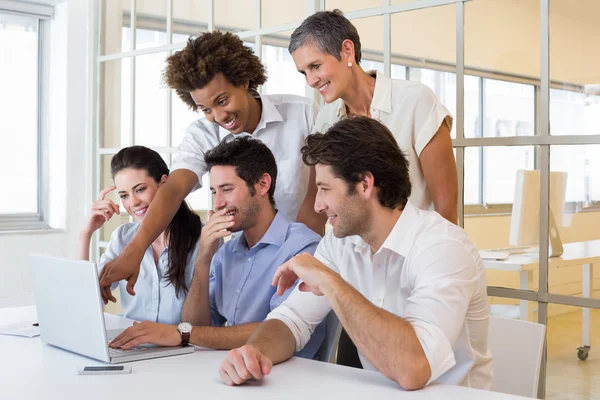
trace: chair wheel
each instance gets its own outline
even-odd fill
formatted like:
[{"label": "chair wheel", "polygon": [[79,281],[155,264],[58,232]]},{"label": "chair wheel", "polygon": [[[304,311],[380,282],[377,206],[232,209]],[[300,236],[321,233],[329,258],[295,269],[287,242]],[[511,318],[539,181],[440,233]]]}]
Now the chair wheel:
[{"label": "chair wheel", "polygon": [[588,358],[589,354],[589,350],[588,349],[580,348],[578,351],[577,355],[580,360],[584,361]]}]

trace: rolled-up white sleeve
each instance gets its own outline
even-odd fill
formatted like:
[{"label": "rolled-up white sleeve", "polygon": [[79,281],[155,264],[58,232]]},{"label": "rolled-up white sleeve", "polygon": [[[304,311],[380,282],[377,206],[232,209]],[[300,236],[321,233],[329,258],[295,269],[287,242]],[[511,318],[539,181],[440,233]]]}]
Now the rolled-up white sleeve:
[{"label": "rolled-up white sleeve", "polygon": [[[325,296],[317,296],[310,292],[303,292],[299,290],[299,283],[289,296],[282,304],[267,315],[266,319],[279,319],[289,328],[296,342],[296,352],[302,350],[311,337],[312,334],[319,323],[325,318],[332,308],[328,300]],[[317,259],[330,268],[338,272],[331,258],[331,250],[328,245],[327,234],[326,237],[320,242],[314,255]]]},{"label": "rolled-up white sleeve", "polygon": [[204,159],[205,152],[209,150],[205,139],[206,131],[201,121],[196,121],[189,126],[186,130],[184,138],[178,149],[178,155],[173,161],[170,170],[185,169],[192,171],[197,175],[198,181],[192,190],[192,192],[202,187],[202,177],[208,171]]},{"label": "rolled-up white sleeve", "polygon": [[414,286],[405,308],[404,318],[412,325],[423,349],[431,369],[431,376],[428,383],[434,381],[456,364],[453,348],[464,326],[464,320],[470,303],[478,288],[479,278],[476,268],[476,264],[471,255],[463,246],[450,239],[427,249],[417,256],[411,264],[418,267],[409,273],[409,279],[414,280]]},{"label": "rolled-up white sleeve", "polygon": [[415,101],[414,121],[415,127],[414,149],[419,157],[421,153],[438,131],[444,121],[447,125],[450,132],[452,130],[453,120],[451,115],[447,108],[439,102],[429,88],[424,87],[418,98]]}]

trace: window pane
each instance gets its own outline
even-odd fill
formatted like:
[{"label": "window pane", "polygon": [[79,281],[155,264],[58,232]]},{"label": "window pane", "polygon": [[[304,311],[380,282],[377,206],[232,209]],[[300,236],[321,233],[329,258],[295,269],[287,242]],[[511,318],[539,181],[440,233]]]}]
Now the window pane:
[{"label": "window pane", "polygon": [[[162,72],[165,66],[165,60],[168,53],[155,53],[136,57],[135,108],[135,144],[147,146],[166,146],[168,142],[167,121],[167,98],[168,92],[166,86],[162,81]],[[124,116],[127,110],[123,110]]]},{"label": "window pane", "polygon": [[588,93],[577,92],[566,90],[554,89],[550,89],[550,133],[553,135],[589,135],[600,134],[600,96],[596,95],[594,89],[588,89]]},{"label": "window pane", "polygon": [[590,206],[594,202],[600,201],[600,145],[584,145],[580,146],[551,146],[551,171],[560,171],[567,172],[566,202],[578,202],[576,206],[580,209]]},{"label": "window pane", "polygon": [[37,53],[38,33],[37,29],[38,23],[36,19],[0,14],[0,53],[2,57],[0,64],[0,109],[2,113],[0,120],[0,138],[2,142],[0,149],[0,170],[4,171],[3,175],[3,185],[6,189],[10,188],[10,195],[0,196],[0,213],[36,213],[38,209],[38,95],[38,67]]},{"label": "window pane", "polygon": [[178,43],[185,42],[190,35],[197,36],[202,32],[208,30],[208,19],[209,1],[213,0],[202,0],[186,1],[176,0],[172,2],[173,4],[173,43]]},{"label": "window pane", "polygon": [[376,71],[383,72],[384,70],[384,64],[385,63],[371,60],[368,60],[363,58],[360,63],[363,70],[368,72],[369,71]]},{"label": "window pane", "polygon": [[230,30],[235,32],[244,30],[257,29],[257,13],[256,0],[219,0],[214,2],[214,15],[216,28]]},{"label": "window pane", "polygon": [[406,78],[407,67],[400,65],[392,64],[391,69],[391,75],[392,79],[401,79],[405,80]]},{"label": "window pane", "polygon": [[130,16],[130,10],[131,0],[102,0],[100,7],[101,18],[100,21],[101,26],[100,39],[100,54],[111,54],[128,51],[132,50],[131,41]]},{"label": "window pane", "polygon": [[130,94],[131,90],[130,84],[131,80],[131,58],[125,58],[102,62],[99,69],[101,78],[100,82],[100,110],[99,114],[100,126],[100,146],[106,148],[121,148],[132,144],[130,136],[131,128],[131,98]]},{"label": "window pane", "polygon": [[484,166],[483,171],[483,186],[484,204],[493,204],[512,203],[514,198],[516,179],[516,171],[520,169],[533,169],[535,156],[533,146],[517,146],[513,147],[483,147],[483,162]]},{"label": "window pane", "polygon": [[262,44],[262,61],[267,71],[268,81],[262,86],[262,93],[269,94],[293,94],[301,96],[305,96],[305,80],[303,75],[298,72],[292,58],[287,49],[283,47],[266,45]]},{"label": "window pane", "polygon": [[488,79],[484,79],[484,118],[483,137],[490,137],[523,136],[534,136],[535,109],[534,86],[524,84]]},{"label": "window pane", "polygon": [[549,7],[549,51],[550,55],[549,64],[550,80],[562,90],[551,90],[550,119],[550,131],[552,135],[583,135],[600,134],[600,60],[598,56],[600,49],[598,38],[600,34],[600,9],[598,1],[549,0]]},{"label": "window pane", "polygon": [[299,24],[306,15],[306,2],[300,1],[263,0],[261,0],[261,27],[270,27],[297,22]]},{"label": "window pane", "polygon": [[[464,32],[465,66],[476,70],[491,71],[505,74],[530,77],[534,79],[540,77],[540,2],[535,0],[511,0],[509,7],[506,0],[477,0],[465,2],[464,23]],[[456,29],[447,30],[447,36],[455,36]],[[432,48],[436,41],[432,40]]]},{"label": "window pane", "polygon": [[481,189],[481,165],[482,149],[479,147],[470,147],[465,148],[464,157],[464,205],[470,205],[481,204],[482,201],[480,193]]},{"label": "window pane", "polygon": [[166,33],[167,29],[167,0],[136,0],[136,44],[135,49],[139,49],[148,48],[156,46],[168,44],[169,39]]},{"label": "window pane", "polygon": [[[449,72],[445,72],[421,68],[409,68],[409,79],[415,81],[419,81],[427,86],[433,91],[439,102],[443,104],[454,118],[456,113],[456,74]],[[480,99],[479,78],[467,75],[464,77],[465,85],[464,95],[465,97],[464,118],[464,133],[465,137],[478,137],[480,130],[479,126],[480,116]],[[456,127],[454,123],[451,132],[452,139],[456,137]]]}]

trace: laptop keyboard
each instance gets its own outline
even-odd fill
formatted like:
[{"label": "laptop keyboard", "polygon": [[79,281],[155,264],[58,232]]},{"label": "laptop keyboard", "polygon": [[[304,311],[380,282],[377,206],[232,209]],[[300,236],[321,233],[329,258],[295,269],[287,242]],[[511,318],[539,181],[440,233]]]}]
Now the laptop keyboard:
[{"label": "laptop keyboard", "polygon": [[[112,357],[121,357],[135,354],[139,354],[140,352],[147,353],[161,352],[168,348],[163,347],[154,345],[141,345],[141,346],[126,350],[118,348],[109,348],[109,355]],[[110,343],[110,340],[107,342]]]}]

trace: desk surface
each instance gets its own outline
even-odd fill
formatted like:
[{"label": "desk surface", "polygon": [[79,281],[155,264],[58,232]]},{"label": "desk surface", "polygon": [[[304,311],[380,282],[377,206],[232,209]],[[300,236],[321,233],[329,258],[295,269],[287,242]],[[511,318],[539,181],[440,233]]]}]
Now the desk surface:
[{"label": "desk surface", "polygon": [[[76,368],[88,365],[103,365],[101,363],[42,343],[38,337],[33,339],[0,335],[0,399],[78,399],[93,400],[132,399],[157,400],[197,398],[210,399],[263,399],[275,398],[279,400],[317,398],[333,399],[341,395],[348,399],[394,398],[399,399],[422,399],[459,398],[463,400],[497,400],[520,399],[520,397],[449,385],[433,385],[416,392],[404,392],[394,383],[379,373],[297,358],[275,366],[270,375],[261,382],[254,382],[238,387],[230,387],[221,382],[218,369],[227,351],[198,350],[192,354],[129,363],[132,367],[132,375],[102,375],[80,376],[75,374]],[[5,325],[22,322],[36,322],[35,307],[0,309],[0,324]],[[127,320],[107,314],[106,321],[107,329],[114,329],[128,325]]]},{"label": "desk surface", "polygon": [[[549,258],[549,266],[554,267],[563,267],[575,265],[591,264],[600,262],[600,240],[578,242],[563,244],[563,256]],[[538,269],[539,264],[538,253],[530,255],[524,254],[511,255],[505,260],[483,260],[484,266],[491,269],[523,271]]]}]

